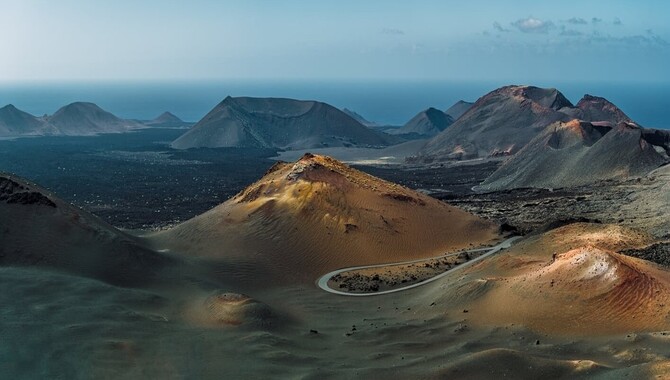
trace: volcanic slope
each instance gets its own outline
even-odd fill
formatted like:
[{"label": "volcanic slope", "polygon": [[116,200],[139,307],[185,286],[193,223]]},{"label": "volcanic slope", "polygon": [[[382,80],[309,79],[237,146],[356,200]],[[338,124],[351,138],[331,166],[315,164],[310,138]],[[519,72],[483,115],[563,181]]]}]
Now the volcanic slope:
[{"label": "volcanic slope", "polygon": [[586,95],[574,106],[555,88],[546,89],[530,86],[506,86],[493,91],[482,97],[447,129],[430,140],[417,156],[425,160],[445,160],[514,155],[548,126],[557,121],[566,122],[573,119],[578,119],[613,127],[623,122],[632,123],[631,119],[621,110],[604,98]]},{"label": "volcanic slope", "polygon": [[633,123],[633,120],[628,117],[624,112],[611,102],[604,98],[586,94],[577,104],[574,109],[564,109],[561,111],[569,114],[580,120],[595,121],[608,123],[612,126],[622,123]]},{"label": "volcanic slope", "polygon": [[54,269],[119,285],[139,285],[151,280],[157,272],[170,263],[170,259],[145,248],[134,238],[108,225],[94,216],[72,206],[54,196],[44,189],[12,175],[0,173],[0,266],[22,266]]},{"label": "volcanic slope", "polygon": [[170,112],[166,111],[154,119],[149,121],[145,121],[144,124],[148,126],[156,127],[169,128],[176,128],[189,126],[193,125],[191,123],[185,122],[175,115]]},{"label": "volcanic slope", "polygon": [[622,215],[636,215],[641,221],[641,225],[656,236],[663,237],[670,240],[670,165],[666,165],[649,173],[637,187],[631,191],[628,199],[622,202],[621,209]]},{"label": "volcanic slope", "polygon": [[460,100],[454,104],[445,111],[446,114],[450,116],[453,120],[457,120],[459,118],[469,110],[475,103]]},{"label": "volcanic slope", "polygon": [[574,107],[557,89],[545,89],[529,86],[506,86],[489,93],[478,100],[472,107],[447,129],[429,141],[419,155],[441,159],[460,159],[512,154],[520,149],[548,125],[559,120],[567,121],[569,116],[558,111],[563,107]]},{"label": "volcanic slope", "polygon": [[668,330],[670,325],[670,271],[653,263],[616,253],[624,249],[644,246],[653,240],[648,234],[620,226],[576,223],[530,237],[498,255],[468,268],[460,274],[428,287],[416,300],[417,304],[431,302],[469,311],[468,320],[472,323],[495,326],[522,325],[535,331],[557,335],[595,335]]},{"label": "volcanic slope", "polygon": [[0,108],[0,137],[6,137],[26,135],[36,135],[53,134],[55,133],[55,129],[43,120],[23,111],[19,110],[12,104]]},{"label": "volcanic slope", "polygon": [[342,111],[344,113],[351,117],[363,125],[367,126],[368,127],[378,127],[379,125],[378,123],[371,121],[367,120],[365,117],[353,110],[351,110],[347,108],[343,108]]},{"label": "volcanic slope", "polygon": [[264,270],[274,280],[287,283],[311,283],[320,275],[341,267],[393,262],[436,256],[444,252],[491,243],[498,235],[498,227],[492,223],[412,190],[390,183],[353,169],[329,157],[307,154],[295,163],[276,163],[264,177],[233,198],[204,214],[154,236],[155,248],[202,257],[224,263],[239,276],[252,277]]},{"label": "volcanic slope", "polygon": [[633,124],[622,122],[613,128],[597,123],[582,122],[576,119],[566,123],[558,122],[548,127],[505,163],[478,187],[483,190],[495,190],[526,187],[536,187],[553,188],[577,186],[608,179],[622,179],[643,176],[669,161],[664,147],[652,145],[645,137],[643,129]]},{"label": "volcanic slope", "polygon": [[58,134],[79,136],[86,135],[92,135],[102,133],[116,133],[127,132],[131,130],[144,127],[143,125],[135,121],[122,119],[102,109],[95,104],[86,102],[75,102],[61,108],[52,115],[46,118],[46,121],[56,129]]},{"label": "volcanic slope", "polygon": [[181,149],[204,147],[250,147],[304,149],[333,146],[380,146],[387,145],[388,139],[384,134],[371,130],[340,110],[327,104],[315,101],[306,101],[278,98],[227,97],[186,133],[172,143],[172,148]]},{"label": "volcanic slope", "polygon": [[431,137],[436,135],[444,130],[451,125],[454,121],[451,116],[437,109],[431,107],[419,113],[415,116],[402,127],[394,131],[395,134],[414,134]]}]

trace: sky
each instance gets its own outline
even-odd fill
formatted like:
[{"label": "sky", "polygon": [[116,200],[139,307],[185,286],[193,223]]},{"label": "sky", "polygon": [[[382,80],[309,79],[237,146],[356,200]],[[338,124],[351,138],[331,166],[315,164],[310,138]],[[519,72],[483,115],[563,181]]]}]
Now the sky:
[{"label": "sky", "polygon": [[647,82],[670,83],[670,40],[670,1],[563,0],[559,1],[440,0],[339,0],[333,1],[265,0],[178,1],[166,0],[58,0],[0,0],[0,82],[91,81],[196,81],[240,79],[245,80],[403,80],[504,81],[520,83],[553,81]]}]

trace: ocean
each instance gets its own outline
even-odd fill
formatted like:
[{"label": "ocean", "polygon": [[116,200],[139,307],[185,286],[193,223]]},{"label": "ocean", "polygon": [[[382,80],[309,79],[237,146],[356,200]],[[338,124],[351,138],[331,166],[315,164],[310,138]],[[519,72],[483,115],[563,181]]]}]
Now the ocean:
[{"label": "ocean", "polygon": [[[348,108],[359,113],[371,121],[387,125],[402,125],[418,112],[428,107],[435,107],[443,110],[459,100],[474,101],[488,92],[507,83],[477,82],[455,82],[433,81],[411,82],[309,81],[299,82],[277,81],[213,81],[209,82],[139,83],[22,83],[0,84],[0,105],[13,104],[20,109],[35,115],[51,114],[63,105],[76,101],[86,101],[93,102],[120,117],[136,119],[152,119],[165,111],[170,111],[186,121],[197,121],[228,95],[235,96],[283,97],[324,101],[340,108]],[[557,88],[575,104],[586,93],[607,98],[618,106],[634,120],[645,127],[658,128],[670,128],[667,115],[670,108],[670,84],[590,83],[531,83],[536,86]]]}]

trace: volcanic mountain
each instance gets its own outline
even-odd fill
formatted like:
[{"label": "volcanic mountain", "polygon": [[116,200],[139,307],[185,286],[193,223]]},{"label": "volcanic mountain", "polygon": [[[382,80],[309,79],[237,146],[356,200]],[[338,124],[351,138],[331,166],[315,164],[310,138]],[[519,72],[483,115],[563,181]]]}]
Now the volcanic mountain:
[{"label": "volcanic mountain", "polygon": [[9,136],[34,135],[53,134],[55,131],[53,127],[44,122],[45,121],[30,114],[22,111],[10,104],[4,107],[0,108],[0,137]]},{"label": "volcanic mountain", "polygon": [[185,122],[175,115],[167,111],[152,120],[143,122],[147,126],[167,128],[175,128],[186,127],[192,124]]},{"label": "volcanic mountain", "polygon": [[642,176],[670,161],[666,152],[666,147],[653,145],[645,136],[644,130],[633,124],[622,122],[613,128],[603,124],[580,121],[576,119],[566,123],[558,122],[548,127],[483,182],[480,188],[484,190],[494,190],[524,187],[539,187],[552,188],[576,186],[607,179],[637,177]]},{"label": "volcanic mountain", "polygon": [[473,103],[460,100],[454,104],[444,112],[448,115],[454,120],[456,120],[462,116],[466,112],[475,104]]},{"label": "volcanic mountain", "polygon": [[419,159],[432,160],[466,159],[471,158],[512,155],[517,152],[538,135],[548,126],[557,121],[565,122],[575,119],[599,123],[603,125],[615,126],[621,122],[632,123],[630,119],[612,103],[603,98],[585,95],[575,107],[557,89],[546,89],[529,86],[506,86],[493,91],[481,98],[451,126],[429,141],[418,154]]},{"label": "volcanic mountain", "polygon": [[431,107],[419,113],[415,116],[402,127],[393,132],[397,134],[414,134],[431,137],[436,135],[444,130],[451,125],[454,121],[451,116],[437,109]]},{"label": "volcanic mountain", "polygon": [[276,98],[227,97],[192,128],[172,143],[173,148],[184,149],[202,147],[246,147],[302,149],[331,146],[379,146],[386,145],[387,141],[383,134],[369,129],[340,110],[327,104],[315,101],[302,101],[290,99]]},{"label": "volcanic mountain", "polygon": [[528,86],[507,86],[496,90],[482,97],[461,117],[451,126],[428,142],[419,155],[444,159],[461,159],[513,154],[520,149],[548,125],[556,121],[567,121],[570,117],[558,111],[565,107],[573,108],[572,104],[556,89],[545,89]]},{"label": "volcanic mountain", "polygon": [[12,175],[0,173],[0,266],[35,266],[48,269],[54,269],[119,285],[139,285],[149,280],[171,260],[142,247],[136,239],[117,230],[94,216],[72,206],[54,196],[44,189]]},{"label": "volcanic mountain", "polygon": [[181,252],[219,262],[233,270],[236,276],[251,276],[259,271],[266,272],[268,277],[281,282],[312,282],[319,276],[331,270],[347,266],[386,263],[439,255],[443,252],[486,243],[497,237],[498,227],[492,223],[422,194],[353,169],[329,157],[307,154],[295,163],[276,163],[263,178],[221,205],[172,229],[154,235],[155,248]]},{"label": "volcanic mountain", "polygon": [[143,125],[134,121],[121,119],[102,109],[95,104],[86,102],[75,102],[61,108],[51,116],[47,117],[46,121],[58,130],[58,134],[67,135],[90,135],[102,133],[115,133],[126,132],[133,129],[142,128]]},{"label": "volcanic mountain", "polygon": [[624,112],[615,105],[607,100],[607,99],[586,94],[577,104],[576,108],[561,110],[581,120],[610,123],[613,127],[614,126],[620,123],[633,123],[633,120],[628,117]]},{"label": "volcanic mountain", "polygon": [[347,108],[343,108],[342,111],[344,113],[351,117],[363,125],[369,127],[375,127],[380,126],[376,123],[368,120],[364,117],[355,111],[351,110]]}]

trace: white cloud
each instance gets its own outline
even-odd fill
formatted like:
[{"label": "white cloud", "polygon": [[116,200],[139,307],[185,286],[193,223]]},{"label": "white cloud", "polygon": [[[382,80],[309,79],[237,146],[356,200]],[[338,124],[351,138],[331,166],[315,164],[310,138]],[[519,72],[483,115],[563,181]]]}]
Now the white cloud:
[{"label": "white cloud", "polygon": [[530,18],[520,19],[510,24],[515,27],[524,33],[540,33],[545,34],[555,26],[551,21],[545,21],[532,17],[528,17]]}]

